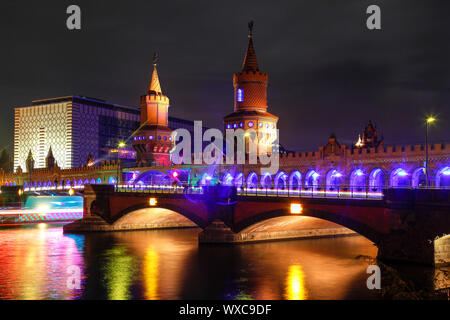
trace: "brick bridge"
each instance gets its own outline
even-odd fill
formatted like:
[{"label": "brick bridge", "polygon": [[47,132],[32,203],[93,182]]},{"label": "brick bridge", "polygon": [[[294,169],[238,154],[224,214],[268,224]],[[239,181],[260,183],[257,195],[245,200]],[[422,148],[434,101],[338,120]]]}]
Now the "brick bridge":
[{"label": "brick bridge", "polygon": [[[144,209],[161,209],[176,212],[176,216],[182,216],[203,230],[199,235],[199,241],[206,243],[235,243],[253,239],[247,233],[244,240],[243,232],[256,223],[284,218],[289,219],[305,216],[314,217],[332,222],[356,232],[373,242],[378,248],[378,255],[381,259],[413,262],[425,264],[444,264],[450,262],[449,238],[450,228],[450,190],[416,189],[385,189],[383,199],[350,199],[263,195],[237,195],[233,187],[221,186],[183,190],[179,192],[148,190],[115,191],[114,186],[104,185],[87,185],[84,194],[84,219],[65,226],[64,233],[123,230],[117,223]],[[182,223],[169,225],[166,220],[155,221],[161,216],[150,212],[145,215],[145,228],[187,226]],[[301,213],[293,213],[293,204],[301,204]],[[142,219],[137,222],[144,224]]]}]

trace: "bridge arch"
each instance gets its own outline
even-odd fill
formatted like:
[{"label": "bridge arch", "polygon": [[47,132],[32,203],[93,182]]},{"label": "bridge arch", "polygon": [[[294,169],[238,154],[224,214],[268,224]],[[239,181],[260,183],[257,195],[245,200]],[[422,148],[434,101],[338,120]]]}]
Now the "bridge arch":
[{"label": "bridge arch", "polygon": [[247,187],[250,188],[257,188],[258,186],[258,174],[257,176],[256,172],[250,172],[247,177]]},{"label": "bridge arch", "polygon": [[237,233],[241,232],[258,223],[278,217],[312,217],[328,221],[349,229],[365,237],[376,244],[379,240],[382,234],[376,230],[365,224],[349,217],[345,215],[338,215],[328,211],[312,209],[305,211],[300,215],[292,215],[289,209],[278,209],[259,213],[241,221],[235,225],[233,231]]},{"label": "bridge arch", "polygon": [[411,179],[411,186],[414,188],[424,187],[427,185],[426,181],[425,168],[423,167],[419,167],[414,170]]},{"label": "bridge arch", "polygon": [[392,169],[390,176],[390,186],[395,188],[398,187],[408,187],[410,186],[410,182],[409,173],[405,170],[402,168],[397,168],[393,170]]},{"label": "bridge arch", "polygon": [[268,171],[261,176],[261,181],[260,183],[262,188],[271,188],[272,186],[272,177]]},{"label": "bridge arch", "polygon": [[[147,199],[143,199],[141,202],[132,205],[118,212],[110,222],[113,226],[117,226],[117,223],[123,222],[126,219],[130,219],[130,217],[133,217],[134,213],[138,212],[140,218],[146,218],[149,223],[154,223],[158,225],[163,224],[164,220],[167,222],[174,222],[172,221],[167,221],[168,217],[167,216],[167,210],[171,211],[171,215],[181,216],[190,221],[198,227],[204,228],[210,223],[203,219],[196,213],[180,206],[168,203],[163,203],[158,205],[154,207],[149,207]],[[157,219],[150,214],[146,217],[142,217],[142,213],[153,213],[157,212],[158,208],[160,211],[164,211],[164,215],[159,215],[156,217]],[[128,218],[125,217],[131,214]],[[161,219],[165,217],[165,219]]]},{"label": "bridge arch", "polygon": [[302,175],[300,171],[296,170],[295,170],[291,172],[289,176],[289,188],[292,190],[300,190],[302,187]]},{"label": "bridge arch", "polygon": [[315,170],[311,169],[306,173],[305,178],[304,184],[306,188],[310,188],[312,190],[317,190],[319,183],[319,178],[320,176]]},{"label": "bridge arch", "polygon": [[350,187],[352,191],[357,191],[355,192],[361,191],[365,191],[365,186],[367,185],[366,180],[366,174],[362,169],[358,168],[358,169],[353,170],[350,175]]},{"label": "bridge arch", "polygon": [[287,184],[288,177],[287,173],[283,171],[279,171],[275,176],[274,183],[274,188],[277,189],[287,189],[288,183]]},{"label": "bridge arch", "polygon": [[450,166],[446,166],[438,170],[436,174],[435,183],[436,187],[445,188],[450,188]]},{"label": "bridge arch", "polygon": [[341,173],[335,169],[330,169],[332,170],[329,170],[326,176],[326,186],[327,190],[331,191],[339,189],[341,185],[343,176],[342,173]]}]

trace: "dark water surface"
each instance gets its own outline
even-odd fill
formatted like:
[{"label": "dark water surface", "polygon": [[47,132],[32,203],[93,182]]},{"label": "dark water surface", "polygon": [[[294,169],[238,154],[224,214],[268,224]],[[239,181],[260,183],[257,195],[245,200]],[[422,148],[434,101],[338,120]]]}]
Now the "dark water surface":
[{"label": "dark water surface", "polygon": [[[33,227],[0,230],[0,299],[7,299],[376,299],[380,296],[366,287],[368,260],[355,258],[360,255],[375,257],[378,250],[371,242],[361,236],[248,244],[236,246],[197,246],[198,229],[137,231],[80,235],[63,235],[61,226],[40,225]],[[81,289],[70,289],[70,276],[74,265],[79,267],[81,279]]]}]

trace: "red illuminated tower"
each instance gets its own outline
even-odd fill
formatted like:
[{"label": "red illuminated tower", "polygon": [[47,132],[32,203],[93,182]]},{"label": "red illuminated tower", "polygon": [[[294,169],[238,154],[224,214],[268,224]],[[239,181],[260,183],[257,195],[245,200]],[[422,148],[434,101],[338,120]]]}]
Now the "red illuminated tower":
[{"label": "red illuminated tower", "polygon": [[248,46],[241,71],[234,74],[233,78],[234,92],[234,112],[224,117],[224,121],[225,129],[238,129],[240,128],[244,130],[253,129],[257,132],[261,143],[263,139],[274,133],[277,128],[278,117],[268,112],[267,96],[268,76],[266,72],[260,72],[253,43],[253,36],[252,32],[253,26],[253,21],[249,22]]},{"label": "red illuminated tower", "polygon": [[141,126],[133,135],[133,147],[136,151],[136,161],[138,166],[163,166],[171,164],[169,151],[172,149],[173,143],[171,135],[172,131],[168,126],[168,118],[169,98],[162,93],[156,66],[157,66],[157,55],[155,52],[153,63],[154,67],[148,91],[146,95],[141,96],[140,100]]}]

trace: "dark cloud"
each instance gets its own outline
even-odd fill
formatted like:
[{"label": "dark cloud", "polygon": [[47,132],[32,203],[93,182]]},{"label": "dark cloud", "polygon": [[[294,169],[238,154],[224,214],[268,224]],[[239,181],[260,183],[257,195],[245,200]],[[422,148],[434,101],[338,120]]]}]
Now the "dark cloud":
[{"label": "dark cloud", "polygon": [[[389,143],[418,142],[424,140],[422,118],[429,113],[439,114],[440,120],[432,131],[433,140],[446,140],[450,134],[450,127],[445,124],[450,120],[449,103],[450,71],[448,1],[361,1],[310,0],[305,1],[131,1],[116,3],[109,1],[76,1],[82,10],[82,30],[74,32],[65,28],[65,9],[72,1],[5,2],[0,7],[0,144],[12,146],[13,107],[27,105],[34,99],[79,94],[101,98],[114,103],[136,106],[149,81],[153,51],[160,51],[160,76],[163,89],[171,100],[170,114],[181,117],[204,120],[208,126],[221,126],[223,116],[232,110],[232,74],[240,69],[247,42],[245,25],[249,19],[255,20],[255,46],[261,69],[269,73],[270,89],[270,112],[280,116],[281,142],[289,148],[303,150],[315,148],[326,140],[331,132],[335,132],[341,142],[352,142],[369,119],[375,121]],[[366,7],[375,3],[382,8],[382,31],[368,31],[365,27]]]}]

